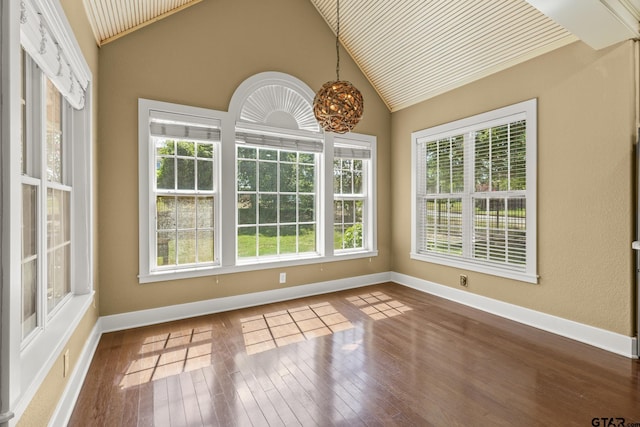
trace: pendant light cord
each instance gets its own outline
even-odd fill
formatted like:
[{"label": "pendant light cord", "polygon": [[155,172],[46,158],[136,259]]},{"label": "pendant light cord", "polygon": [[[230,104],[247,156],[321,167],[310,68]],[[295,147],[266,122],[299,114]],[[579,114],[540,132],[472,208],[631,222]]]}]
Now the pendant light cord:
[{"label": "pendant light cord", "polygon": [[336,75],[337,76],[336,80],[340,82],[339,73],[340,61],[339,46],[340,24],[340,0],[337,0],[337,21],[336,42],[336,52],[337,56]]}]

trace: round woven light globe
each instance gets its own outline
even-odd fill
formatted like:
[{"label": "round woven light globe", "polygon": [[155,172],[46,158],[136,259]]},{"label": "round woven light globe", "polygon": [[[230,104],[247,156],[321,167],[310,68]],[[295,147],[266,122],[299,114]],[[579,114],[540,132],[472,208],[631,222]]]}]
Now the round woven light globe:
[{"label": "round woven light globe", "polygon": [[321,127],[326,131],[342,134],[351,131],[361,119],[363,112],[363,97],[357,88],[347,81],[339,81],[326,82],[315,96],[313,106],[314,114]]}]

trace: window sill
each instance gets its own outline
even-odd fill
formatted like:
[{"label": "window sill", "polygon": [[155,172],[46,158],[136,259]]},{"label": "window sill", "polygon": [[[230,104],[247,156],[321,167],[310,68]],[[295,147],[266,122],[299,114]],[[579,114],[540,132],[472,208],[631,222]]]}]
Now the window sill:
[{"label": "window sill", "polygon": [[356,259],[376,257],[378,253],[377,249],[372,251],[347,252],[328,256],[311,256],[307,258],[301,258],[278,260],[273,258],[264,260],[256,260],[246,261],[233,266],[213,266],[185,269],[167,270],[138,275],[140,284],[174,280],[220,275],[277,268],[291,267],[349,260]]},{"label": "window sill", "polygon": [[21,388],[22,392],[20,400],[28,402],[35,393],[62,351],[93,302],[94,292],[80,295],[75,295],[68,299],[47,325],[45,329],[39,330],[33,338],[22,350],[20,356]]},{"label": "window sill", "polygon": [[463,269],[500,277],[516,280],[529,283],[537,284],[539,276],[503,266],[482,264],[471,260],[454,258],[445,256],[429,255],[420,254],[412,252],[410,255],[411,259]]}]

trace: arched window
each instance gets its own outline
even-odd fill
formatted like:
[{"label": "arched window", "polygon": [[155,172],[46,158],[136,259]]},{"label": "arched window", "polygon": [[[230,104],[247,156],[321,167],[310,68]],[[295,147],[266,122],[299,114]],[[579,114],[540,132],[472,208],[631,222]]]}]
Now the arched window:
[{"label": "arched window", "polygon": [[[144,282],[231,272],[375,255],[375,136],[349,134],[336,137],[321,130],[312,112],[313,91],[302,81],[283,73],[265,72],[246,79],[235,91],[227,112],[147,100],[139,101],[140,145],[140,281]],[[200,147],[202,143],[211,145],[211,155],[201,159],[195,147],[192,157],[178,153],[180,146]],[[206,166],[206,188],[201,187],[200,171]]]},{"label": "arched window", "polygon": [[279,73],[264,73],[253,77],[238,88],[231,104],[231,110],[236,116],[235,126],[237,185],[237,262],[244,263],[272,257],[317,256],[323,254],[323,248],[319,246],[322,214],[321,209],[320,179],[324,148],[324,137],[313,115],[312,106],[313,93],[305,85]]}]

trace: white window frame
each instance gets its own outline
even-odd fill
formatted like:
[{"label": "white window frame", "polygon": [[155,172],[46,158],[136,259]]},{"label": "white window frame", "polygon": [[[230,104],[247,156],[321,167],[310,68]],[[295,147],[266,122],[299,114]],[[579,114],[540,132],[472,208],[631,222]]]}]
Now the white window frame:
[{"label": "white window frame", "polygon": [[[241,112],[245,101],[257,90],[268,85],[283,85],[296,91],[308,99],[310,104],[314,94],[308,86],[299,80],[284,73],[268,72],[255,75],[246,80],[236,89],[227,112],[145,99],[139,99],[138,119],[139,171],[139,283],[147,283],[301,265],[377,256],[376,215],[376,136],[351,133],[337,137],[332,134],[301,129],[292,129],[285,126],[281,130],[271,124],[252,123],[242,117]],[[221,128],[221,139],[219,155],[219,174],[216,211],[216,231],[218,262],[213,265],[163,270],[152,268],[151,261],[155,243],[152,238],[155,230],[155,209],[152,202],[155,165],[151,163],[154,155],[149,136],[149,115],[152,110],[172,114],[185,114],[219,120]],[[271,137],[322,143],[322,151],[317,153],[316,166],[316,220],[317,226],[316,253],[287,254],[262,258],[238,259],[237,254],[237,132]],[[334,137],[349,143],[370,147],[371,157],[369,163],[366,196],[368,200],[366,212],[366,247],[360,250],[346,251],[333,251],[333,151]]]},{"label": "white window frame", "polygon": [[[274,164],[276,168],[276,181],[279,181],[280,173],[280,165],[287,162],[281,163],[280,159],[273,160],[259,159],[260,150],[273,150],[279,153],[281,150],[286,151],[296,152],[299,160],[300,154],[309,154],[314,155],[314,162],[306,164],[295,162],[296,165],[313,166],[314,170],[314,192],[301,192],[298,187],[295,192],[285,192],[280,190],[264,191],[260,189],[260,180],[256,180],[256,188],[252,191],[241,191],[236,187],[236,194],[239,198],[240,193],[248,195],[253,194],[256,198],[256,224],[239,224],[239,214],[236,214],[236,236],[240,235],[239,230],[243,228],[255,227],[257,233],[260,227],[277,227],[276,236],[280,236],[279,228],[285,224],[296,227],[313,225],[315,229],[315,244],[313,250],[304,252],[284,253],[280,252],[280,240],[276,238],[276,254],[268,255],[260,255],[256,249],[256,255],[252,257],[240,257],[238,253],[238,244],[236,239],[236,264],[241,265],[247,265],[259,263],[283,261],[317,257],[323,252],[320,244],[322,213],[321,193],[320,189],[322,165],[321,153],[317,153],[267,146],[246,145],[237,142],[236,148],[250,148],[256,150],[256,168],[259,172],[260,164]],[[296,198],[304,196],[313,196],[315,201],[314,210],[314,219],[310,221],[285,223],[279,220],[280,195],[289,195],[294,194]],[[260,224],[259,197],[270,195],[276,197],[276,222],[266,225]],[[242,161],[252,161],[252,159],[246,159],[236,158],[236,164]],[[259,246],[259,234],[257,234],[255,246]],[[276,182],[276,189],[280,184]]]},{"label": "white window frame", "polygon": [[49,247],[47,239],[49,228],[47,213],[48,209],[48,190],[61,191],[69,193],[69,224],[72,229],[76,215],[72,209],[74,193],[72,184],[74,140],[78,135],[74,136],[73,119],[77,115],[62,95],[61,98],[61,108],[62,154],[61,163],[62,175],[59,182],[49,180],[47,176],[47,114],[46,110],[47,96],[47,77],[25,51],[25,68],[27,113],[26,122],[27,127],[25,139],[27,158],[22,160],[26,163],[27,174],[21,174],[21,184],[35,187],[37,191],[36,209],[37,265],[36,316],[37,320],[35,329],[23,337],[22,348],[26,348],[72,297],[75,291],[72,286],[69,293],[65,294],[53,307],[49,307],[48,298],[48,265],[49,255],[59,248],[66,246],[71,246],[70,254],[71,260],[69,274],[71,275],[76,263],[71,255],[75,250],[73,230],[70,230],[70,239],[58,247]]},{"label": "white window frame", "polygon": [[[363,219],[362,236],[363,244],[362,248],[334,249],[336,255],[343,255],[356,254],[360,252],[367,253],[377,247],[376,218],[376,198],[371,196],[376,194],[376,175],[375,171],[376,165],[376,138],[369,135],[365,135],[349,133],[345,135],[335,136],[333,138],[334,155],[331,163],[332,175],[333,178],[333,160],[339,157],[335,153],[335,146],[339,145],[357,148],[362,151],[369,151],[369,158],[360,158],[363,162],[362,177],[363,181],[362,188],[362,193],[349,196],[334,193],[332,185],[333,200],[359,200],[363,201]],[[332,202],[332,225],[334,215]]]},{"label": "white window frame", "polygon": [[[412,198],[411,259],[418,260],[508,278],[530,283],[538,283],[537,266],[536,196],[537,154],[537,99],[522,102],[459,120],[412,133]],[[526,119],[526,188],[524,192],[526,199],[526,262],[522,268],[495,262],[474,259],[470,254],[473,220],[471,203],[464,200],[470,200],[476,192],[473,188],[473,158],[474,148],[471,133],[475,131],[501,125],[522,119]],[[464,135],[464,190],[457,198],[463,198],[462,226],[463,246],[466,251],[462,256],[428,252],[418,247],[419,223],[418,207],[419,203],[418,187],[417,183],[419,165],[418,146],[422,143],[459,135]]]},{"label": "white window frame", "polygon": [[[155,164],[156,156],[154,138],[150,133],[150,123],[156,118],[160,117],[169,120],[197,125],[219,128],[226,114],[218,111],[150,100],[140,99],[138,107],[139,111],[139,202],[140,246],[139,253],[140,277],[169,276],[174,275],[180,277],[193,273],[210,271],[214,266],[219,266],[220,242],[220,176],[220,144],[214,142],[214,188],[211,193],[214,197],[214,262],[190,264],[184,266],[166,267],[158,267],[154,259],[157,250],[156,231],[156,197],[158,193],[155,187],[156,180],[155,176],[156,172]],[[175,195],[187,194],[176,190]]]},{"label": "white window frame", "polygon": [[[61,182],[49,180],[45,175],[48,167],[46,156],[47,137],[46,125],[47,121],[46,114],[46,78],[43,74],[44,82],[41,100],[44,111],[42,125],[40,133],[41,153],[46,153],[42,156],[41,175],[40,181],[41,185],[41,209],[43,214],[48,211],[48,196],[49,190],[69,193],[69,225],[73,224],[76,214],[72,208],[73,204],[74,192],[72,181],[73,167],[72,159],[74,147],[73,124],[74,114],[73,109],[61,93],[61,100],[62,154],[61,163],[62,171]],[[65,242],[61,245],[49,247],[45,235],[49,233],[48,215],[43,215],[40,224],[42,232],[42,258],[41,280],[48,279],[48,265],[50,254],[65,246],[70,246],[70,276],[75,266],[76,262],[71,254],[75,249],[73,235],[70,229],[70,240]],[[50,308],[48,304],[48,288],[43,287],[43,314],[50,318],[55,315],[74,294],[73,284],[71,287],[70,292],[64,295],[60,301]]]},{"label": "white window frame", "polygon": [[[92,76],[58,0],[25,0],[21,2],[5,2],[2,9],[2,55],[3,59],[2,100],[2,187],[2,248],[3,260],[2,293],[2,373],[3,417],[11,412],[16,415],[8,425],[17,423],[62,352],[93,302],[93,239],[92,104],[91,100]],[[41,314],[38,329],[22,340],[22,288],[21,284],[22,244],[21,234],[22,212],[22,171],[20,167],[22,115],[20,87],[22,80],[20,54],[21,45],[32,55],[48,56],[35,61],[39,64],[48,64],[43,73],[62,86],[73,80],[75,86],[62,94],[75,105],[68,113],[66,135],[71,148],[67,155],[68,184],[73,188],[73,196],[70,202],[73,218],[71,222],[71,294],[51,313],[47,314],[41,297],[39,303]],[[44,176],[36,180],[24,179],[28,183],[39,185],[39,225],[45,221],[42,200],[46,190],[43,181]],[[40,279],[44,278],[44,251],[40,249]],[[40,125],[30,130],[38,132],[44,128]],[[40,248],[47,246],[40,236]],[[42,112],[41,117],[33,117],[41,122],[45,117]],[[35,40],[39,40],[38,49],[34,49]],[[43,108],[33,104],[32,109]],[[55,67],[56,61],[64,66]]]}]

